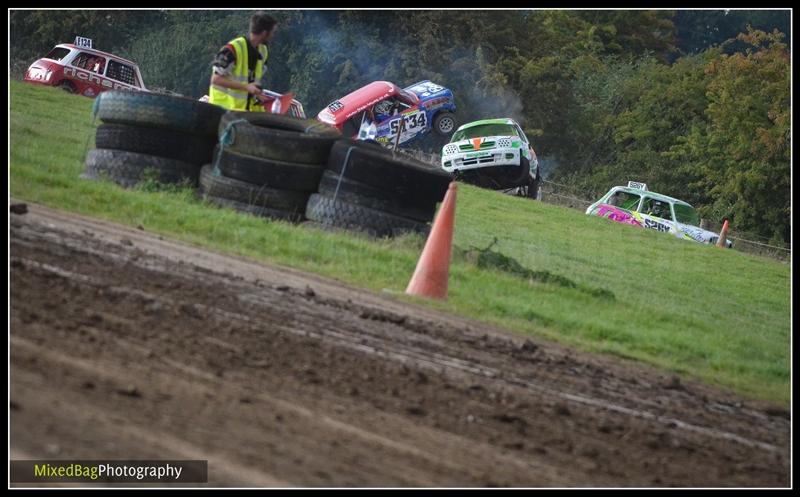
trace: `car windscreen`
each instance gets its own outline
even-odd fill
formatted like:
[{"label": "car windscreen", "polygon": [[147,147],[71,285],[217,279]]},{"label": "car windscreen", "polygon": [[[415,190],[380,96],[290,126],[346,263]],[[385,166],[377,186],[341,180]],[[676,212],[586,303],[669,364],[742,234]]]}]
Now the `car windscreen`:
[{"label": "car windscreen", "polygon": [[673,205],[676,218],[677,222],[678,222],[695,226],[700,226],[700,217],[693,207],[686,205],[677,203]]},{"label": "car windscreen", "polygon": [[665,200],[646,196],[642,203],[640,212],[652,216],[672,221],[672,216],[670,208],[670,203]]},{"label": "car windscreen", "polygon": [[485,125],[476,126],[457,131],[453,136],[451,142],[474,138],[490,136],[518,136],[518,133],[513,125],[505,124],[487,124]]},{"label": "car windscreen", "polygon": [[49,52],[44,58],[60,61],[70,53],[70,50],[62,47],[56,47]]},{"label": "car windscreen", "polygon": [[631,211],[635,211],[639,203],[641,197],[636,194],[623,191],[617,191],[606,198],[605,203],[612,205]]}]

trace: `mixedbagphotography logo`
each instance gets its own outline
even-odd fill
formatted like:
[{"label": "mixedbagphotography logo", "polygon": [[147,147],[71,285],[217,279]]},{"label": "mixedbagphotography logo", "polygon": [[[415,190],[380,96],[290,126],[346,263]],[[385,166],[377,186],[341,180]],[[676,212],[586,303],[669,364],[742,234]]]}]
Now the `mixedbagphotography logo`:
[{"label": "mixedbagphotography logo", "polygon": [[64,477],[71,478],[97,480],[99,477],[99,466],[87,466],[77,463],[62,465],[53,465],[46,463],[44,464],[34,464],[33,469],[33,474],[34,478],[62,478]]},{"label": "mixedbagphotography logo", "polygon": [[207,460],[12,460],[10,466],[10,483],[165,483],[207,483]]}]

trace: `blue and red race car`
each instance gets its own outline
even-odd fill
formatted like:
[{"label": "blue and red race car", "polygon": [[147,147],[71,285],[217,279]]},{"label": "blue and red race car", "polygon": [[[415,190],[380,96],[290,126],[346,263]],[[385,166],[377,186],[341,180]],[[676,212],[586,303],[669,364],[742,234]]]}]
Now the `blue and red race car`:
[{"label": "blue and red race car", "polygon": [[375,81],[331,103],[317,115],[318,120],[335,127],[341,131],[344,136],[366,140],[374,140],[390,148],[399,145],[405,145],[428,134],[432,130],[443,137],[453,133],[457,127],[454,113],[456,109],[452,91],[428,80],[424,80],[403,89],[392,83],[385,81]]}]

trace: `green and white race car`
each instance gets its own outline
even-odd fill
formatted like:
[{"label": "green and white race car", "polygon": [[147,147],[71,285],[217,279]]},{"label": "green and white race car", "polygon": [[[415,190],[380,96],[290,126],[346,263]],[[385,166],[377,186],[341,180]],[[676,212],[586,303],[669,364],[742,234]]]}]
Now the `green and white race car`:
[{"label": "green and white race car", "polygon": [[513,190],[516,194],[534,199],[538,197],[539,185],[541,180],[538,160],[532,146],[517,122],[509,118],[474,121],[461,126],[453,135],[450,142],[442,148],[442,166],[445,171],[454,174],[456,178],[475,185],[496,190]]}]

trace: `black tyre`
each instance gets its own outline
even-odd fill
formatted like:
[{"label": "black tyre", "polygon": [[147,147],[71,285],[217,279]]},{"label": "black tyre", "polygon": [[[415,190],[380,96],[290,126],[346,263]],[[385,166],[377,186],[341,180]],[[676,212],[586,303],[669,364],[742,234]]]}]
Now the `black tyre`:
[{"label": "black tyre", "polygon": [[341,135],[338,130],[318,121],[258,112],[228,112],[220,121],[218,131],[219,140],[231,151],[242,154],[279,161],[309,164],[322,164],[326,162],[332,145]]},{"label": "black tyre", "polygon": [[319,186],[319,193],[330,198],[340,199],[346,202],[404,217],[424,222],[432,221],[436,207],[436,202],[429,202],[423,205],[414,205],[412,196],[399,196],[344,177],[340,177],[339,173],[328,170],[324,170]]},{"label": "black tyre", "polygon": [[100,94],[95,103],[96,116],[102,121],[108,123],[158,127],[200,134],[208,136],[215,136],[222,115],[226,112],[224,108],[188,98],[148,92],[130,91],[108,91]]},{"label": "black tyre", "polygon": [[530,174],[530,164],[529,160],[524,157],[520,157],[520,163],[518,168],[511,169],[510,174],[507,179],[515,184],[525,186],[529,186],[531,177]]},{"label": "black tyre", "polygon": [[260,217],[293,222],[301,222],[304,218],[302,212],[292,212],[256,205],[236,201],[219,197],[215,197],[207,194],[201,194],[201,197],[218,206],[232,208],[238,211]]},{"label": "black tyre", "polygon": [[196,165],[163,157],[113,149],[90,149],[85,160],[86,168],[84,178],[97,180],[108,179],[124,187],[131,187],[143,180],[149,178],[148,171],[153,171],[153,178],[162,183],[179,183],[186,182],[196,187],[200,168]]},{"label": "black tyre", "polygon": [[530,169],[528,161],[523,157],[519,165],[490,166],[458,172],[456,176],[458,180],[483,188],[498,190],[506,190],[515,189],[518,196],[527,196],[531,178],[530,175]]},{"label": "black tyre", "polygon": [[408,205],[423,206],[442,201],[448,186],[452,179],[451,175],[441,169],[401,154],[394,157],[390,151],[349,139],[343,139],[336,142],[331,150],[327,168],[337,174],[344,171],[344,177],[408,199]]},{"label": "black tyre", "polygon": [[217,160],[219,151],[215,148],[212,164],[216,164],[224,176],[246,182],[254,185],[299,192],[316,192],[323,170],[322,165],[315,165],[286,162],[261,158],[238,153],[224,149],[219,156],[218,165]]},{"label": "black tyre", "polygon": [[332,227],[360,231],[379,237],[400,235],[406,233],[416,233],[427,235],[429,231],[428,225],[420,222],[347,202],[338,199],[334,202],[332,198],[318,194],[311,194],[306,210],[306,218],[319,223],[325,227]]},{"label": "black tyre", "polygon": [[102,124],[97,128],[95,142],[97,148],[115,149],[165,157],[200,165],[211,162],[216,139],[206,136],[192,133],[148,127],[119,124]]},{"label": "black tyre", "polygon": [[523,183],[518,189],[520,196],[535,199],[538,193],[538,177],[536,178],[531,177],[530,172],[530,162],[527,158],[520,156],[519,178],[512,180],[518,184]]},{"label": "black tyre", "polygon": [[200,192],[209,196],[235,201],[249,205],[286,211],[302,215],[308,202],[309,193],[281,190],[255,185],[223,176],[219,174],[215,175],[212,167],[209,163],[201,168],[199,183]]},{"label": "black tyre", "polygon": [[444,111],[446,112],[439,112],[435,117],[432,126],[433,130],[440,136],[449,136],[457,129],[457,122],[453,113]]},{"label": "black tyre", "polygon": [[540,185],[540,178],[537,174],[536,178],[531,178],[528,186],[527,197],[533,199],[537,199],[538,197]]}]

